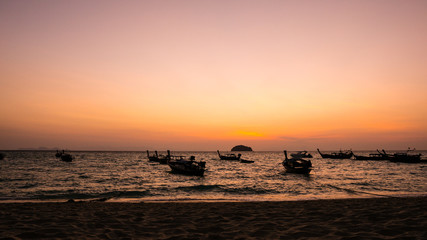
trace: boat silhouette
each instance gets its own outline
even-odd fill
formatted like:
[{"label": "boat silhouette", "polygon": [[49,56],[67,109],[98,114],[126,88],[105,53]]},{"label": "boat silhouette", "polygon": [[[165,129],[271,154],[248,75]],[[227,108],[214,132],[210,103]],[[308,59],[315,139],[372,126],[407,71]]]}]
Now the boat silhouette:
[{"label": "boat silhouette", "polygon": [[286,150],[284,151],[285,159],[282,163],[282,164],[286,170],[286,172],[304,174],[309,174],[312,169],[312,164],[310,160],[307,160],[299,158],[293,158],[289,159],[287,155],[287,151]]},{"label": "boat silhouette", "polygon": [[195,161],[195,157],[193,156],[192,156],[188,159],[186,159],[182,156],[172,156],[170,161],[167,163],[171,169],[173,173],[178,173],[188,175],[203,176],[206,169],[206,162],[200,161]]},{"label": "boat silhouette", "polygon": [[65,150],[62,150],[62,152],[59,152],[58,149],[55,155],[56,158],[60,158],[61,161],[69,162],[73,162],[71,161],[75,158],[70,154],[65,152]]},{"label": "boat silhouette", "polygon": [[339,159],[349,159],[353,156],[353,152],[350,150],[344,152],[340,150],[339,152],[332,152],[329,154],[321,153],[319,149],[317,149],[317,150],[322,157],[322,158]]},{"label": "boat silhouette", "polygon": [[238,155],[232,154],[221,155],[219,150],[217,150],[218,155],[221,160],[240,160],[241,156],[240,152]]},{"label": "boat silhouette", "polygon": [[161,164],[167,164],[167,162],[171,159],[170,150],[167,150],[167,155],[159,155],[157,151],[156,150],[154,155],[150,155],[150,153],[148,149],[147,152],[147,157],[149,161],[152,161],[157,162]]},{"label": "boat silhouette", "polygon": [[[407,148],[409,149],[405,152],[401,152],[395,153],[388,159],[392,162],[415,163],[420,163],[422,154],[413,154],[409,153],[416,150],[414,149]],[[384,154],[386,154],[385,150],[383,149]]]}]

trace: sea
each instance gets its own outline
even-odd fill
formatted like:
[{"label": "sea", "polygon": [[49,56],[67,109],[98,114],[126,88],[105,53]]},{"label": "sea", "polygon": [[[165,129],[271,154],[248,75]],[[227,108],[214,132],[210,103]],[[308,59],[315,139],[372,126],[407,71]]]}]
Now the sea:
[{"label": "sea", "polygon": [[[421,196],[427,196],[427,163],[398,163],[387,161],[361,161],[349,159],[324,159],[316,152],[311,152],[313,169],[309,175],[286,173],[282,163],[285,157],[283,151],[253,152],[242,152],[242,158],[255,161],[252,163],[241,163],[237,161],[220,160],[216,152],[172,152],[172,155],[195,156],[197,161],[205,161],[207,169],[203,177],[182,175],[173,173],[168,165],[148,161],[146,152],[104,151],[70,151],[75,158],[72,162],[64,162],[55,157],[55,151],[3,151],[5,158],[0,161],[0,202],[43,201],[91,201],[136,202],[189,201],[290,201],[324,199]],[[353,151],[359,155],[367,155],[376,151]],[[427,151],[417,151],[423,153],[423,158],[427,156]]]}]

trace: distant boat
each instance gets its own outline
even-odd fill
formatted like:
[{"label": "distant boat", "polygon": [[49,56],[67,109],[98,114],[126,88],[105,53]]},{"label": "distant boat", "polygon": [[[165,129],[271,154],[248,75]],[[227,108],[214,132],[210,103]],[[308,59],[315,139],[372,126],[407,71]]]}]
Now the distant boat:
[{"label": "distant boat", "polygon": [[311,154],[304,150],[305,151],[298,151],[297,153],[293,153],[289,154],[292,156],[290,157],[297,158],[312,158],[313,156]]},{"label": "distant boat", "polygon": [[71,154],[67,153],[62,153],[60,157],[62,161],[68,162],[72,162],[72,161],[74,158]]},{"label": "distant boat", "polygon": [[322,157],[322,158],[339,159],[349,159],[353,156],[353,152],[350,150],[344,152],[340,150],[339,152],[333,152],[329,154],[321,153],[319,149],[317,149],[317,150]]},{"label": "distant boat", "polygon": [[72,161],[74,158],[71,154],[67,153],[65,153],[65,150],[62,150],[62,152],[59,152],[58,149],[55,155],[56,158],[60,158],[63,161],[68,162],[72,162]]},{"label": "distant boat", "polygon": [[286,172],[304,174],[309,174],[312,169],[312,164],[310,160],[301,159],[295,158],[288,159],[287,153],[286,149],[284,152],[285,156],[285,160],[282,163],[286,170]]},{"label": "distant boat", "polygon": [[[55,156],[56,158],[60,158],[63,153],[58,151],[57,149],[56,152]],[[63,151],[64,153],[64,150]]]},{"label": "distant boat", "polygon": [[170,152],[171,151],[167,150],[167,155],[159,155],[157,151],[156,150],[154,155],[150,155],[149,151],[147,149],[147,157],[149,160],[150,161],[159,162],[161,164],[167,164],[171,157]]},{"label": "distant boat", "polygon": [[191,155],[190,159],[184,159],[184,157],[180,156],[173,156],[171,160],[167,162],[170,168],[171,168],[172,172],[188,175],[203,176],[206,168],[205,169],[206,162],[199,161],[199,162],[195,161],[195,157]]},{"label": "distant boat", "polygon": [[[390,161],[394,162],[413,163],[420,163],[422,154],[410,154],[411,151],[415,151],[415,149],[413,149],[407,148],[409,149],[405,152],[398,153],[394,153],[390,159]],[[383,152],[385,153],[384,149]]]},{"label": "distant boat", "polygon": [[231,154],[221,155],[218,149],[217,151],[218,155],[221,160],[240,160],[241,156],[240,152],[237,156],[235,154]]}]

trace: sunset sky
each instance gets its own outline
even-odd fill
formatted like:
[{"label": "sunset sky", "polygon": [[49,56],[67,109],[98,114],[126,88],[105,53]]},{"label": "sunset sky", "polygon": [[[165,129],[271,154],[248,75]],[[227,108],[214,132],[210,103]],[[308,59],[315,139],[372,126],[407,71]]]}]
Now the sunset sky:
[{"label": "sunset sky", "polygon": [[0,149],[55,147],[77,150],[229,150],[237,144],[250,145],[254,150],[353,149],[427,149],[427,1],[362,0],[358,1],[248,1],[244,0],[186,1],[55,1],[10,1],[0,0]]}]

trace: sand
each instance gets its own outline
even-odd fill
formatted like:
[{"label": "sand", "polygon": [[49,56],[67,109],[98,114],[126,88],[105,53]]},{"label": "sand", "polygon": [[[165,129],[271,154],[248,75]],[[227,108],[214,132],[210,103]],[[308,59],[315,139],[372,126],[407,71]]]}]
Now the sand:
[{"label": "sand", "polygon": [[76,202],[72,203],[0,203],[0,239],[27,239],[31,238],[50,239],[207,239],[353,239],[427,239],[427,197],[416,198],[384,198],[362,199],[322,200],[286,202],[223,202],[181,203],[177,202],[155,203]]}]

